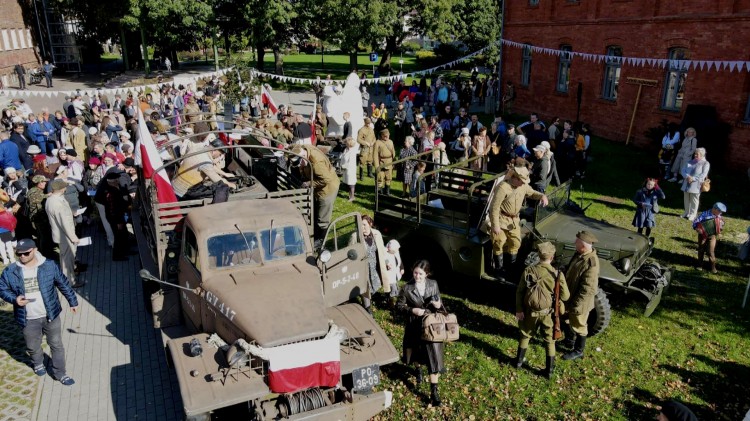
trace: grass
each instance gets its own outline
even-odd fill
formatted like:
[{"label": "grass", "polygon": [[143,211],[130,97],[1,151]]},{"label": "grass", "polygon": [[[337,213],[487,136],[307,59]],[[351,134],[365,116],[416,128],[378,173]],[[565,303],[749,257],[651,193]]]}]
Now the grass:
[{"label": "grass", "polygon": [[[534,340],[527,355],[532,369],[515,370],[509,365],[516,352],[518,331],[511,311],[514,290],[494,283],[457,278],[450,284],[441,284],[445,303],[457,314],[462,327],[461,340],[446,346],[447,373],[440,378],[444,407],[427,408],[428,386],[415,390],[412,370],[399,363],[384,368],[382,388],[394,391],[394,406],[378,418],[385,420],[397,416],[404,419],[583,419],[600,420],[653,419],[658,413],[656,405],[667,398],[683,401],[702,419],[741,420],[750,407],[746,394],[750,387],[750,310],[740,308],[748,273],[747,265],[736,261],[736,248],[747,229],[750,200],[743,193],[750,189],[747,178],[713,173],[714,190],[701,196],[701,211],[720,199],[729,207],[725,230],[717,248],[719,275],[693,270],[696,235],[687,221],[678,217],[682,212],[682,193],[674,182],[662,186],[666,194],[653,234],[657,245],[651,257],[676,269],[672,285],[656,312],[649,319],[641,316],[645,303],[636,296],[610,296],[613,306],[612,324],[605,332],[588,340],[586,358],[573,362],[558,361],[557,376],[550,382],[537,375],[544,365],[543,343]],[[645,178],[655,171],[656,154],[596,138],[586,181],[576,184],[575,200],[582,198],[588,215],[630,229],[635,208],[631,199]],[[371,178],[358,185],[355,203],[346,202],[343,187],[336,204],[336,216],[351,211],[373,214],[374,186]],[[404,320],[381,306],[374,311],[377,319],[400,351]],[[400,193],[400,184],[394,183],[393,191]]]}]

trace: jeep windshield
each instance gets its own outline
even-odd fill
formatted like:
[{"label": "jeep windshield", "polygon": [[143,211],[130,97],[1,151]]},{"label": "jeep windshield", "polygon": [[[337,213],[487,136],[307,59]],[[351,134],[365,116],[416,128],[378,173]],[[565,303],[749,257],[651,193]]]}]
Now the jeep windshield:
[{"label": "jeep windshield", "polygon": [[536,208],[536,213],[535,224],[538,224],[549,216],[564,209],[568,201],[571,182],[567,181],[554,189],[549,193],[547,195],[549,202],[548,206],[544,207],[538,204]]},{"label": "jeep windshield", "polygon": [[213,269],[237,266],[248,266],[259,265],[265,262],[274,261],[307,253],[302,229],[297,226],[284,226],[255,232],[231,233],[216,235],[209,238],[207,244],[209,259],[209,267]]}]

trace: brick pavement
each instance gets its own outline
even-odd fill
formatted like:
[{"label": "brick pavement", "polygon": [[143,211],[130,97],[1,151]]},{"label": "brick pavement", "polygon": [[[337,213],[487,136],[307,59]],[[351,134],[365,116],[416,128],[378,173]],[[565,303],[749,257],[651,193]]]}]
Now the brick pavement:
[{"label": "brick pavement", "polygon": [[140,264],[136,255],[124,262],[113,262],[103,235],[94,229],[87,229],[94,239],[94,245],[78,248],[78,259],[90,265],[84,276],[88,284],[78,290],[80,309],[78,314],[71,313],[67,304],[63,299],[63,340],[65,347],[68,374],[76,380],[75,386],[67,387],[47,376],[40,381],[31,420],[121,420],[128,419],[165,420],[182,419],[181,402],[175,376],[167,365],[159,331],[153,328],[150,316],[145,313],[140,279],[138,275]]}]

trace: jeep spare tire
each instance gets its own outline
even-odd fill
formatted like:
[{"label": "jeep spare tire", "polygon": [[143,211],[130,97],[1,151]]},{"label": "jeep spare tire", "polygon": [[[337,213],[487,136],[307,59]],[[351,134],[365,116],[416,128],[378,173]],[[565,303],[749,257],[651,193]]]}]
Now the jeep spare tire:
[{"label": "jeep spare tire", "polygon": [[611,317],[611,307],[605,292],[600,287],[595,296],[594,308],[591,311],[587,322],[588,326],[588,336],[590,337],[598,334],[604,331],[609,325]]}]

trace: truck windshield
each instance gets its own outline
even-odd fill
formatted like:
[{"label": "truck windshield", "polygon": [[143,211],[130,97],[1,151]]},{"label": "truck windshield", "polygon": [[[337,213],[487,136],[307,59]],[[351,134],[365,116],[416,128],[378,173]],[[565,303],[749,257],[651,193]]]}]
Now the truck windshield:
[{"label": "truck windshield", "polygon": [[244,236],[238,232],[236,233],[225,234],[214,236],[209,238],[207,244],[210,268],[219,268],[240,265],[256,265],[261,263],[261,258],[257,235],[253,232],[244,232]]},{"label": "truck windshield", "polygon": [[549,202],[548,207],[542,207],[541,205],[537,205],[535,222],[537,224],[549,216],[563,209],[567,203],[569,195],[570,182],[566,182],[556,188],[548,194],[547,194]]},{"label": "truck windshield", "polygon": [[297,226],[283,226],[261,231],[260,236],[262,245],[265,252],[264,257],[264,261],[277,260],[287,257],[300,255],[305,253],[305,244],[302,230]]}]

